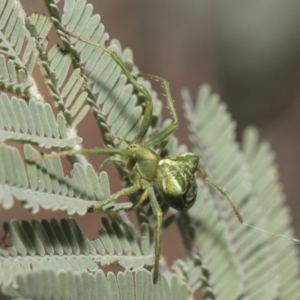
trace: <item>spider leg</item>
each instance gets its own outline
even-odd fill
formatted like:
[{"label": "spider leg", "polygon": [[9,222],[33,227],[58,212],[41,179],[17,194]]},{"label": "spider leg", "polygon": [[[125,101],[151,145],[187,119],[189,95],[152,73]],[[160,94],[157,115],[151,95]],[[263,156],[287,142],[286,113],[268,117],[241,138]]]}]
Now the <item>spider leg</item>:
[{"label": "spider leg", "polygon": [[155,259],[154,268],[153,279],[154,283],[156,283],[158,278],[159,265],[159,261],[161,252],[161,236],[163,221],[163,214],[160,206],[156,198],[153,188],[151,189],[150,198],[150,203],[153,211],[156,217],[157,221],[155,239]]},{"label": "spider leg", "polygon": [[97,212],[101,211],[101,208],[106,205],[114,201],[118,198],[122,196],[129,196],[138,191],[141,187],[141,182],[139,178],[137,176],[134,180],[133,178],[133,183],[132,185],[117,192],[113,194],[108,198],[102,201],[99,201],[99,203],[95,205],[88,208],[88,213]]},{"label": "spider leg", "polygon": [[108,133],[105,135],[108,140],[114,140],[114,139],[118,140],[123,141],[129,145],[133,142],[129,140],[125,137],[121,136],[117,136],[111,133]]},{"label": "spider leg", "polygon": [[115,52],[110,50],[103,46],[98,45],[71,32],[67,32],[67,34],[77,39],[100,49],[108,53],[111,57],[120,67],[130,83],[133,85],[134,89],[144,95],[145,99],[145,110],[142,122],[138,133],[135,139],[136,143],[141,143],[143,140],[147,132],[151,122],[152,116],[153,104],[152,99],[150,94],[144,86],[137,82],[136,78],[130,72],[120,56]]},{"label": "spider leg", "polygon": [[[138,133],[135,139],[135,142],[140,143],[142,142],[150,126],[151,121],[152,117],[153,105],[152,99],[150,94],[144,86],[138,83],[135,77],[130,72],[120,56],[115,52],[110,50],[103,46],[94,43],[71,32],[67,32],[67,34],[77,39],[100,49],[108,53],[111,57],[120,67],[130,83],[133,85],[134,89],[144,95],[145,99],[145,110],[141,125]],[[173,120],[174,121],[163,130],[149,139],[145,144],[146,147],[150,147],[159,144],[169,136],[178,126],[178,116],[174,104],[169,86],[168,81],[160,77],[155,75],[145,74],[140,74],[140,76],[154,80],[160,82],[164,89],[166,94],[168,107],[170,113]]]},{"label": "spider leg", "polygon": [[[168,136],[164,139],[163,139],[155,144],[155,149],[156,153],[160,154],[165,148],[169,141],[169,136]],[[153,137],[157,135],[161,130],[160,128],[156,128],[151,134],[149,138],[149,140]]]},{"label": "spider leg", "polygon": [[236,205],[229,194],[218,184],[211,179],[208,175],[206,171],[202,166],[198,165],[198,170],[205,181],[213,187],[220,193],[227,198],[227,199],[236,215],[241,224],[243,224],[243,219]]},{"label": "spider leg", "polygon": [[125,210],[128,211],[133,211],[137,209],[148,197],[149,196],[152,189],[152,185],[147,185],[147,186],[144,191],[139,200],[135,203],[134,204],[133,206]]},{"label": "spider leg", "polygon": [[143,94],[145,98],[145,110],[142,122],[138,133],[135,139],[136,143],[141,143],[145,136],[147,132],[151,122],[152,117],[153,105],[152,99],[150,94],[144,86],[138,83],[134,76],[131,73],[120,57],[116,52],[110,51],[108,52],[111,56],[120,67],[123,71],[129,81],[137,91]]},{"label": "spider leg", "polygon": [[140,74],[140,76],[154,80],[160,82],[165,91],[166,96],[167,100],[168,109],[171,115],[173,122],[164,129],[149,139],[145,144],[146,147],[150,147],[159,144],[168,138],[172,133],[172,132],[176,130],[178,126],[178,116],[176,110],[174,106],[174,101],[172,97],[168,81],[158,76],[149,74]]},{"label": "spider leg", "polygon": [[156,283],[158,279],[159,266],[159,262],[161,253],[161,236],[163,221],[163,214],[160,206],[156,198],[152,185],[148,184],[144,192],[138,202],[135,203],[133,207],[129,208],[128,211],[130,210],[134,210],[141,205],[143,201],[147,199],[149,195],[150,201],[150,203],[155,216],[156,216],[157,222],[155,236],[155,257],[153,278],[153,282]]},{"label": "spider leg", "polygon": [[112,162],[116,162],[123,165],[127,165],[125,164],[127,163],[120,158],[115,156],[110,156],[110,157],[104,160],[101,164],[99,168],[100,171],[105,169],[104,168],[108,165],[108,164]]},{"label": "spider leg", "polygon": [[41,160],[64,156],[71,156],[79,154],[87,155],[94,154],[111,154],[109,155],[118,154],[124,156],[130,157],[132,156],[132,152],[131,151],[126,149],[110,148],[88,148],[86,149],[73,150],[69,150],[58,152],[54,152],[50,154],[45,154],[41,156],[37,157],[29,158],[26,160],[29,162],[35,162]]}]

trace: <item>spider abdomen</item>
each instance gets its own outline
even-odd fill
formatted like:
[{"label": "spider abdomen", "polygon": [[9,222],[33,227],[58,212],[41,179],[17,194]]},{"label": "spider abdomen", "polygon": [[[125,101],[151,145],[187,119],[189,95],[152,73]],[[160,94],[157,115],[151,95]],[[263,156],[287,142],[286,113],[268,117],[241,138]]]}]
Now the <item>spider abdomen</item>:
[{"label": "spider abdomen", "polygon": [[192,206],[196,199],[197,191],[197,186],[194,174],[197,169],[199,158],[195,154],[191,153],[184,153],[179,155],[173,156],[169,156],[159,161],[157,172],[157,183],[160,190],[164,198],[168,202],[170,206],[178,210],[186,210]]}]

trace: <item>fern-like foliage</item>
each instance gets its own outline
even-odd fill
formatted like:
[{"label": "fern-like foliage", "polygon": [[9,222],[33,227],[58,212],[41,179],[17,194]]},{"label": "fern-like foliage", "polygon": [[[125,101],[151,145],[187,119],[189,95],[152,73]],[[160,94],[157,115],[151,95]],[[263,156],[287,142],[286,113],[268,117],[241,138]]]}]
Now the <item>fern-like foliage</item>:
[{"label": "fern-like foliage", "polygon": [[[153,284],[151,271],[154,259],[153,240],[155,221],[148,207],[141,207],[136,213],[138,225],[134,226],[126,217],[126,212],[139,195],[132,196],[128,202],[108,204],[101,211],[113,220],[102,218],[102,228],[97,239],[89,240],[73,219],[20,221],[14,220],[3,224],[5,231],[0,250],[0,286],[3,293],[15,299],[190,299],[194,293],[200,290],[204,299],[300,299],[300,289],[298,251],[294,243],[251,228],[250,225],[285,236],[293,236],[289,212],[284,203],[284,197],[277,181],[278,176],[268,144],[260,143],[257,131],[251,127],[245,131],[241,147],[235,140],[235,124],[217,95],[212,94],[208,86],[200,88],[195,106],[187,90],[183,91],[184,104],[194,150],[210,176],[230,193],[248,225],[239,224],[226,200],[199,178],[198,183],[199,188],[196,204],[186,213],[175,213],[159,198],[163,213],[170,213],[164,221],[164,229],[176,220],[189,256],[177,261],[169,268],[161,262],[158,284]],[[40,151],[78,149],[84,137],[78,136],[76,128],[91,110],[107,147],[128,147],[123,141],[109,139],[107,133],[132,139],[136,136],[144,110],[144,98],[138,94],[109,54],[69,36],[70,32],[117,52],[135,77],[140,72],[134,64],[132,50],[123,48],[117,40],[109,40],[99,15],[93,13],[93,7],[84,0],[67,0],[62,3],[52,0],[45,0],[50,16],[35,14],[27,16],[18,0],[0,1],[0,130],[0,205],[5,209],[12,209],[16,200],[34,214],[42,208],[51,211],[61,210],[67,213],[84,215],[89,207],[109,197],[111,180],[106,172],[97,172],[83,155],[71,157],[72,171],[67,176],[58,157],[29,163],[29,159],[41,156]],[[148,81],[138,77],[138,81],[147,88],[153,99],[154,109],[152,122],[147,135],[167,126],[171,120],[162,120],[162,103]],[[188,150],[172,135],[164,152],[171,154],[180,153]],[[43,82],[50,92],[51,98],[46,100],[44,94],[40,92],[35,70],[42,74]],[[51,30],[56,30],[62,46],[52,45],[47,38]],[[128,184],[128,174],[119,167],[124,184]],[[106,266],[120,268],[113,273]]]},{"label": "fern-like foliage", "polygon": [[[198,228],[192,240],[193,244],[198,246],[197,253],[202,256],[202,261],[211,274],[209,284],[218,299],[238,299],[244,295],[250,299],[298,299],[300,294],[299,269],[296,244],[279,239],[267,234],[245,226],[238,226],[231,210],[225,201],[205,186],[202,186],[196,204],[188,213],[190,225]],[[226,188],[234,199],[246,222],[265,230],[288,236],[294,236],[290,227],[291,219],[288,209],[284,205],[284,198],[277,181],[278,175],[273,163],[273,156],[270,152],[266,143],[259,144],[258,135],[255,129],[249,128],[245,132],[241,151],[235,141],[234,125],[225,109],[225,105],[220,103],[218,95],[211,94],[209,86],[203,86],[199,91],[196,106],[192,104],[189,93],[185,90],[183,94],[187,117],[190,121],[191,139],[194,143],[195,147],[194,151],[199,154],[202,159],[202,164],[214,178]],[[283,293],[282,284],[286,289]]]},{"label": "fern-like foliage", "polygon": [[[98,239],[91,241],[87,239],[73,219],[62,219],[59,224],[54,218],[50,222],[45,220],[41,222],[34,220],[30,223],[26,221],[21,224],[15,220],[4,225],[12,243],[11,247],[1,251],[0,262],[2,271],[0,281],[4,291],[12,297],[21,297],[39,299],[45,298],[72,299],[111,299],[158,299],[159,295],[165,295],[166,299],[174,299],[173,295],[180,299],[187,299],[188,291],[186,284],[180,283],[175,275],[165,273],[160,280],[160,284],[154,285],[152,281],[152,277],[150,272],[141,268],[146,265],[151,265],[153,257],[150,247],[150,230],[148,225],[142,223],[141,230],[142,242],[131,233],[131,229],[114,221],[111,225],[106,218],[102,220],[103,229]],[[107,277],[102,270],[98,268],[98,263],[103,266],[117,264],[128,270],[124,272],[119,272],[116,277],[112,272],[108,272]],[[135,279],[129,269],[136,272]],[[148,290],[144,290],[144,286],[148,286]]]},{"label": "fern-like foliage", "polygon": [[19,99],[15,97],[9,98],[6,94],[2,93],[0,96],[0,115],[1,119],[0,128],[0,141],[12,140],[32,143],[41,147],[48,148],[52,148],[57,147],[61,148],[68,147],[72,147],[81,142],[81,138],[77,137],[67,137],[67,128],[65,120],[59,113],[56,120],[51,107],[48,103],[44,103],[31,100],[27,103],[22,99]]},{"label": "fern-like foliage", "polygon": [[[82,165],[78,163],[74,165],[74,167],[71,173],[72,177],[69,178],[64,175],[62,165],[59,159],[47,160],[42,160],[38,163],[24,165],[19,153],[14,147],[8,146],[0,145],[1,158],[0,156],[1,176],[2,182],[1,187],[3,194],[0,201],[4,207],[9,208],[13,206],[13,197],[21,201],[25,201],[25,207],[29,209],[34,213],[38,212],[40,207],[50,210],[56,210],[58,209],[65,210],[70,214],[78,213],[79,214],[85,214],[88,206],[97,203],[96,200],[100,201],[109,197],[110,193],[109,181],[106,172],[103,172],[98,175],[90,164]],[[25,145],[24,150],[24,154],[26,158],[38,157],[39,153],[29,145]],[[117,204],[112,206],[110,204],[109,209],[117,210],[126,207],[130,207],[126,204]],[[89,199],[94,199],[94,201],[86,201]]]},{"label": "fern-like foliage", "polygon": [[[31,272],[26,274],[17,276],[16,281],[18,288],[10,288],[9,293],[15,297],[24,296],[28,299],[41,299],[45,297],[49,299],[114,299],[118,300],[125,299],[147,299],[151,300],[160,299],[188,299],[189,293],[185,284],[179,282],[177,276],[163,276],[163,280],[161,284],[153,285],[151,274],[148,270],[138,270],[134,276],[130,271],[120,272],[116,275],[110,271],[106,276],[102,270],[100,270],[93,274],[86,272],[74,271],[68,270],[57,273],[52,269],[42,269],[44,270]],[[147,289],[143,288],[147,285]]]},{"label": "fern-like foliage", "polygon": [[2,256],[10,256],[13,267],[14,273],[10,273],[11,265],[8,266],[2,263],[3,274],[11,274],[11,276],[6,276],[1,280],[4,285],[11,283],[15,275],[19,273],[21,269],[30,268],[37,270],[41,268],[68,269],[73,269],[79,271],[91,271],[95,272],[98,268],[97,264],[107,265],[117,263],[121,266],[129,269],[136,270],[145,265],[150,265],[153,258],[150,249],[150,237],[148,225],[144,224],[141,226],[141,230],[143,238],[143,242],[137,240],[128,227],[122,226],[115,222],[111,224],[105,219],[102,220],[103,229],[98,240],[89,241],[73,219],[62,219],[59,224],[54,218],[50,221],[44,220],[41,222],[34,220],[30,223],[24,220],[21,224],[14,220],[9,223],[4,225],[12,243],[12,246],[2,252]]}]

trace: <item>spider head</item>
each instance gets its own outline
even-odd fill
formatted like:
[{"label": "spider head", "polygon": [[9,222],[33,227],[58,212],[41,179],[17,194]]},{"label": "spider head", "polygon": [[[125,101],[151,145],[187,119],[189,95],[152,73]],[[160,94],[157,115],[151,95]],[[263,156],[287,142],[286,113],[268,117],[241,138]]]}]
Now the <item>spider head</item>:
[{"label": "spider head", "polygon": [[157,175],[157,183],[161,193],[164,199],[168,202],[170,206],[178,210],[186,210],[190,208],[194,203],[196,199],[197,193],[197,186],[194,174],[197,169],[199,157],[192,153],[187,152],[179,155],[173,156],[168,156],[165,158],[160,160],[158,164]]}]

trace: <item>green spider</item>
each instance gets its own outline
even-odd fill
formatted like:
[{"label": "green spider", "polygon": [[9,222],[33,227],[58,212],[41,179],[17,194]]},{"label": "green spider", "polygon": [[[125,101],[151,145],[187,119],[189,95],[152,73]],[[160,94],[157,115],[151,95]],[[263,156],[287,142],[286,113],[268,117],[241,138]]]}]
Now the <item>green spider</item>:
[{"label": "green spider", "polygon": [[[155,239],[155,256],[153,277],[153,281],[156,282],[158,278],[159,268],[159,262],[161,251],[161,235],[163,220],[163,214],[155,195],[153,186],[156,184],[163,199],[172,207],[180,211],[187,210],[194,204],[197,194],[197,186],[195,178],[195,172],[199,171],[205,181],[211,185],[227,198],[240,222],[243,223],[243,220],[235,205],[228,194],[217,184],[210,179],[204,169],[199,164],[199,157],[193,153],[188,152],[177,155],[161,158],[159,154],[166,144],[170,135],[178,128],[178,117],[171,94],[168,81],[158,76],[145,74],[139,75],[160,82],[164,89],[166,94],[167,103],[172,119],[172,123],[162,130],[155,134],[145,141],[145,137],[150,125],[152,117],[153,103],[150,95],[146,88],[137,82],[136,78],[132,75],[117,53],[94,43],[67,31],[68,35],[72,36],[81,41],[94,46],[108,53],[111,57],[120,67],[130,83],[133,85],[134,89],[145,97],[145,109],[143,119],[137,135],[133,141],[130,141],[125,138],[118,138],[125,141],[128,145],[128,149],[108,148],[99,148],[64,151],[42,156],[43,159],[55,156],[71,156],[77,154],[108,154],[111,156],[103,162],[101,166],[103,167],[110,162],[115,161],[124,164],[127,170],[131,172],[130,178],[132,185],[121,190],[112,195],[108,198],[93,206],[89,207],[88,212],[96,212],[100,211],[102,207],[122,196],[129,196],[143,188],[143,192],[140,198],[129,210],[136,210],[146,199],[150,198],[150,203],[157,220]],[[157,146],[157,151],[151,150]]]}]

